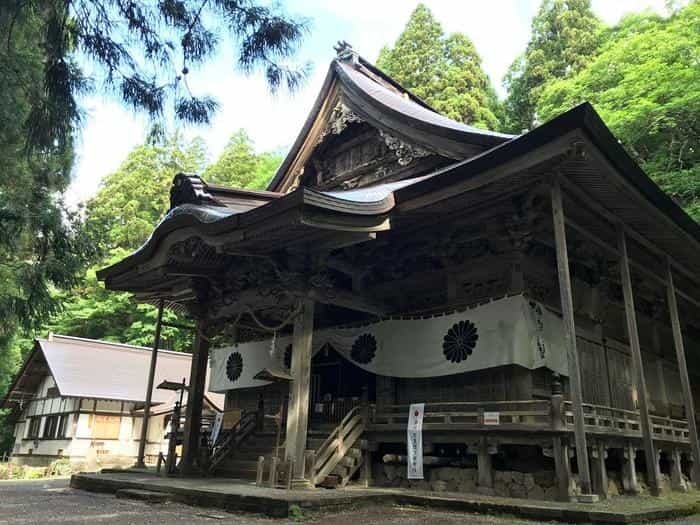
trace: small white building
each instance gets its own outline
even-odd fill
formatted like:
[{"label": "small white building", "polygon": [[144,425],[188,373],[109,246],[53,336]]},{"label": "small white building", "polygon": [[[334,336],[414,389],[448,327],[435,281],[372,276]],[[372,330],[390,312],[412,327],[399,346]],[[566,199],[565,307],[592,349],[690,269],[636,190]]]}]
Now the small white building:
[{"label": "small white building", "polygon": [[[76,469],[91,470],[112,466],[130,466],[137,458],[151,353],[150,348],[52,334],[45,340],[36,340],[34,348],[14,380],[1,406],[13,410],[16,418],[12,461],[22,464],[45,465],[59,458],[68,458]],[[179,397],[179,392],[154,388],[165,380],[176,382],[189,381],[191,354],[159,350],[152,397],[152,410],[147,437],[146,462],[155,462],[159,452],[167,452],[166,435],[174,406]],[[223,395],[208,393],[205,397],[205,411],[212,415],[223,408]],[[187,392],[182,403],[186,404]]]}]

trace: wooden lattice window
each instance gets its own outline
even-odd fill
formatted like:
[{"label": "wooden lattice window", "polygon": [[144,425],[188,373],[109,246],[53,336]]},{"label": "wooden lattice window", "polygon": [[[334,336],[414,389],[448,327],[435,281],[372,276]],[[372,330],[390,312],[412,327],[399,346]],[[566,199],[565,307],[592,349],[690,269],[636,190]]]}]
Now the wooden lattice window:
[{"label": "wooden lattice window", "polygon": [[92,439],[118,439],[120,432],[121,416],[101,415],[95,414],[97,415],[93,415],[92,426]]},{"label": "wooden lattice window", "polygon": [[47,416],[44,427],[43,436],[42,434],[43,439],[55,439],[59,421],[59,416],[53,415],[51,416]]},{"label": "wooden lattice window", "polygon": [[29,424],[27,436],[28,439],[38,438],[41,419],[41,417],[34,417],[30,419]]}]

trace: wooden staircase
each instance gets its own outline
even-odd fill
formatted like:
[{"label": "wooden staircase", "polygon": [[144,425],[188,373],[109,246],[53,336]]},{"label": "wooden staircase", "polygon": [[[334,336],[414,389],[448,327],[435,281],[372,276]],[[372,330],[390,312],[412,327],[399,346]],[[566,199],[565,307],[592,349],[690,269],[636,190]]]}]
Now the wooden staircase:
[{"label": "wooden staircase", "polygon": [[[257,469],[257,461],[260,456],[269,458],[275,455],[276,432],[254,432],[223,460],[219,465],[217,469],[217,474],[222,476],[251,481],[255,481]],[[285,451],[281,450],[278,457],[283,457]]]},{"label": "wooden staircase", "polygon": [[[257,423],[257,412],[244,412],[235,426],[228,431],[221,442],[215,447],[209,463],[209,473],[222,471],[233,455],[236,459],[240,457],[239,453],[241,449],[255,430]],[[253,465],[253,479],[255,476],[255,465]],[[272,445],[274,448],[274,440]]]},{"label": "wooden staircase", "polygon": [[[315,451],[306,478],[312,487],[336,488],[346,486],[363,464],[363,454],[361,437],[365,429],[365,419],[359,406],[349,411],[337,427],[327,425],[310,429],[307,438],[307,450]],[[227,435],[211,457],[209,472],[233,478],[250,481],[256,481],[259,456],[265,457],[266,462],[275,455],[279,458],[284,458],[284,445],[280,443],[280,450],[275,449],[278,437],[276,432],[262,432],[256,430],[256,413],[245,413],[239,423]]]},{"label": "wooden staircase", "polygon": [[350,411],[336,428],[317,446],[314,442],[308,443],[310,449],[316,450],[314,462],[310,474],[310,486],[322,486],[328,488],[345,487],[361,466],[363,462],[363,457],[360,438],[364,432],[366,422],[361,407],[355,407]]}]

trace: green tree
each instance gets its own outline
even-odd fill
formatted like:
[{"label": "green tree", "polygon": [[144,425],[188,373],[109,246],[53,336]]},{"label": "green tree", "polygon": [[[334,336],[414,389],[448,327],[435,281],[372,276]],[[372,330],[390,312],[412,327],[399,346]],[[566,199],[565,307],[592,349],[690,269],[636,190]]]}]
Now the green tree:
[{"label": "green tree", "polygon": [[650,13],[625,17],[618,26],[609,30],[606,41],[595,58],[577,74],[567,79],[552,83],[543,92],[537,108],[543,119],[548,119],[583,101],[591,102],[626,148],[648,173],[696,219],[700,220],[700,78],[697,53],[700,48],[700,3],[696,0],[666,19]]},{"label": "green tree", "polygon": [[481,67],[481,60],[472,41],[466,35],[459,33],[446,35],[439,23],[425,5],[419,4],[413,12],[406,26],[393,47],[383,47],[376,62],[380,68],[440,112],[455,120],[488,129],[497,129],[499,125],[498,115],[499,111],[497,97],[488,77]]},{"label": "green tree", "polygon": [[532,22],[531,36],[524,54],[516,59],[510,67],[503,82],[508,94],[504,107],[506,119],[505,126],[508,131],[519,133],[524,129],[531,129],[539,123],[540,119],[536,111],[540,96],[547,84],[575,74],[588,64],[600,44],[602,24],[592,11],[589,0],[544,0]]},{"label": "green tree", "polygon": [[204,172],[204,178],[207,182],[232,187],[255,189],[264,189],[281,162],[282,158],[281,154],[269,152],[260,154],[255,153],[254,143],[245,131],[240,128],[232,135],[222,153],[216,162],[208,166]]},{"label": "green tree", "polygon": [[[37,80],[47,96],[30,101],[27,141],[30,146],[46,147],[56,143],[71,142],[73,128],[81,121],[77,96],[96,82],[103,84],[106,91],[115,93],[125,104],[159,121],[167,111],[177,120],[193,123],[208,123],[217,106],[216,101],[206,95],[195,94],[186,80],[191,69],[205,63],[225,44],[238,67],[247,73],[262,68],[271,89],[284,84],[293,89],[304,78],[305,68],[294,68],[286,63],[294,54],[308,26],[307,21],[291,18],[277,8],[255,0],[163,0],[156,2],[138,2],[118,0],[6,0],[0,4],[0,20],[6,21],[4,39],[11,44],[20,36],[15,30],[15,21],[29,16],[36,21],[34,45],[46,54]],[[21,71],[11,71],[10,81],[29,86]],[[89,62],[92,77],[86,76],[84,64]],[[75,52],[82,54],[78,61]]]},{"label": "green tree", "polygon": [[[146,346],[152,346],[157,312],[156,308],[148,304],[137,304],[129,293],[108,291],[97,279],[95,273],[97,269],[122,259],[131,252],[122,248],[116,248],[111,252],[111,256],[92,268],[88,270],[82,283],[74,292],[62,294],[63,310],[43,328],[41,336],[45,336],[47,332]],[[161,347],[181,351],[190,351],[192,342],[192,333],[168,327],[163,327],[161,337]],[[165,309],[163,317],[165,321],[184,323],[175,313]]]},{"label": "green tree", "polygon": [[117,171],[105,177],[96,196],[88,202],[86,213],[86,226],[93,236],[98,238],[103,252],[107,253],[116,248],[134,250],[145,241],[156,223],[162,217],[169,207],[169,189],[175,175],[180,172],[192,172],[201,173],[206,163],[206,153],[201,139],[195,139],[188,143],[178,134],[160,143],[154,144],[144,144],[135,148],[127,157]]},{"label": "green tree", "polygon": [[51,289],[75,285],[75,276],[92,257],[91,242],[81,233],[79,213],[70,211],[63,205],[62,194],[69,183],[73,157],[72,141],[57,141],[41,148],[27,149],[25,139],[30,127],[32,104],[46,103],[47,93],[41,82],[46,53],[35,43],[41,29],[37,18],[31,13],[11,21],[4,17],[0,7],[0,34],[7,35],[10,29],[15,38],[0,45],[0,75],[3,79],[3,86],[0,90],[0,154],[4,160],[0,180],[0,319],[0,362],[6,358],[3,353],[18,328],[27,330],[40,325],[56,310],[57,305],[51,294]]}]

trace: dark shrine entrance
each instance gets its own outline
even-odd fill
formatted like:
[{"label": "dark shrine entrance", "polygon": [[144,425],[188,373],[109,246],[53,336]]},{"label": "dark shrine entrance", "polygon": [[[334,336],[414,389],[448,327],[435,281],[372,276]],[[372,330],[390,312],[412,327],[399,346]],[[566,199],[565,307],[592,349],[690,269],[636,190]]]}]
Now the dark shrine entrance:
[{"label": "dark shrine entrance", "polygon": [[365,390],[369,402],[375,402],[376,382],[373,374],[360,368],[337,352],[329,345],[325,345],[312,359],[311,373],[310,408],[310,418],[312,426],[319,426],[329,424],[338,424],[353,407],[360,405]]}]

